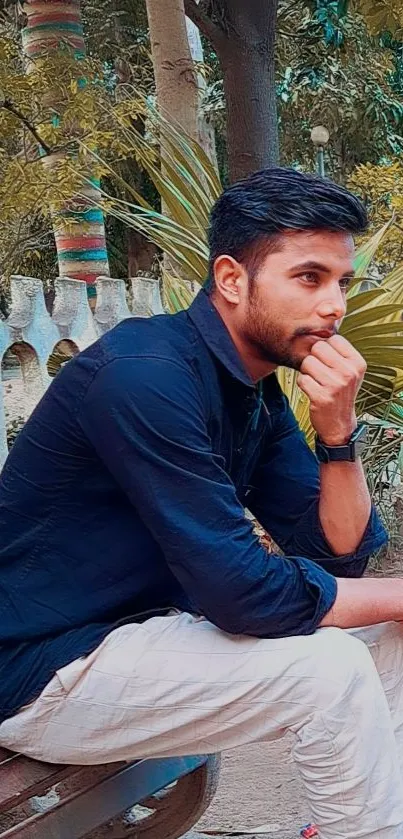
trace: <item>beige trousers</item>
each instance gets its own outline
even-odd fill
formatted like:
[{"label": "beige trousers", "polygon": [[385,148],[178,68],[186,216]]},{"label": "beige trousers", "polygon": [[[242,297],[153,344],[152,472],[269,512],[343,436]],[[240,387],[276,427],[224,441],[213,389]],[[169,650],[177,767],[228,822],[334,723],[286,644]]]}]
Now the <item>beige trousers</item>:
[{"label": "beige trousers", "polygon": [[51,762],[91,764],[148,757],[215,752],[280,737],[287,731],[294,734],[293,755],[307,793],[313,821],[319,825],[321,839],[401,839],[403,835],[403,624],[386,624],[349,633],[336,629],[323,629],[311,636],[269,640],[227,635],[208,622],[183,613],[120,627],[111,633],[94,653],[61,669],[35,702],[0,726],[0,745]]}]

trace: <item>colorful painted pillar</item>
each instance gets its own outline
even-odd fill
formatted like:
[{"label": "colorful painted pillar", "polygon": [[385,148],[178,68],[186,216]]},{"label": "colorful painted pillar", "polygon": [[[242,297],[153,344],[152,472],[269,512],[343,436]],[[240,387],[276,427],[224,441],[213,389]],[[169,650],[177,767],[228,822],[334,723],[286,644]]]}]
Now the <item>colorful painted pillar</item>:
[{"label": "colorful painted pillar", "polygon": [[[100,201],[99,182],[88,172],[88,184],[83,184],[80,196],[73,196],[64,209],[54,214],[54,232],[57,250],[60,275],[83,280],[87,283],[89,297],[95,296],[95,281],[98,276],[109,276],[109,270],[103,213],[93,206]],[[23,50],[27,60],[27,68],[29,73],[36,58],[52,51],[69,49],[78,61],[86,55],[80,9],[80,0],[25,0],[23,7],[28,22],[22,33]],[[43,161],[50,167],[58,161],[50,156]]]}]

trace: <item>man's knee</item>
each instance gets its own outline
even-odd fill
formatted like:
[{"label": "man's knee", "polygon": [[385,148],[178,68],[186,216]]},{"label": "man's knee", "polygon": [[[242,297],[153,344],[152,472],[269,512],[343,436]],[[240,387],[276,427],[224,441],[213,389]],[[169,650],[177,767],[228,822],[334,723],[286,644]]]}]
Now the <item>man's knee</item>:
[{"label": "man's knee", "polygon": [[[370,653],[365,644],[357,638],[338,628],[327,628],[317,632],[314,637],[315,643],[312,647],[311,654],[311,677],[310,681],[311,699],[320,707],[325,708],[340,701],[352,702],[354,696],[373,687],[377,690],[380,686],[379,676]],[[317,696],[312,695],[313,690]]]}]

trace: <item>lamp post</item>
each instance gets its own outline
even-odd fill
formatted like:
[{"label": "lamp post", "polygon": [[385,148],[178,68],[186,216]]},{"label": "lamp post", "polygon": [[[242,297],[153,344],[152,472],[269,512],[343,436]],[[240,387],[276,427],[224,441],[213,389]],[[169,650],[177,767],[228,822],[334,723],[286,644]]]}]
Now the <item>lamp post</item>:
[{"label": "lamp post", "polygon": [[325,126],[319,125],[321,126],[315,126],[311,131],[311,139],[316,149],[317,171],[319,175],[323,177],[325,176],[324,154],[324,149],[328,142],[330,136],[328,131]]}]

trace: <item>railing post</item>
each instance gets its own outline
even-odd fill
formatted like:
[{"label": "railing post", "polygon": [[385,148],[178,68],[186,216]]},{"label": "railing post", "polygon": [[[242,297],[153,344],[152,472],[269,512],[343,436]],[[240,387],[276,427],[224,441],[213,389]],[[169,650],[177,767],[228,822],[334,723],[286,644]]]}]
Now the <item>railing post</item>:
[{"label": "railing post", "polygon": [[101,335],[111,329],[124,319],[131,317],[131,313],[127,303],[125,283],[122,279],[116,279],[105,277],[99,277],[96,283],[97,299],[94,317],[98,334]]},{"label": "railing post", "polygon": [[87,298],[87,287],[85,281],[63,277],[55,280],[55,297],[52,320],[58,331],[58,340],[64,338],[72,340],[81,351],[96,340],[97,336],[94,320]]},{"label": "railing post", "polygon": [[132,311],[134,316],[141,317],[148,317],[152,315],[160,314],[164,313],[160,292],[159,279],[151,277],[145,277],[140,275],[132,279]]},{"label": "railing post", "polygon": [[18,276],[11,277],[11,312],[6,322],[9,332],[9,346],[16,345],[15,352],[20,362],[24,386],[25,419],[27,419],[46,389],[50,381],[47,369],[47,362],[53,346],[58,337],[57,331],[46,308],[42,282],[37,278]]}]

